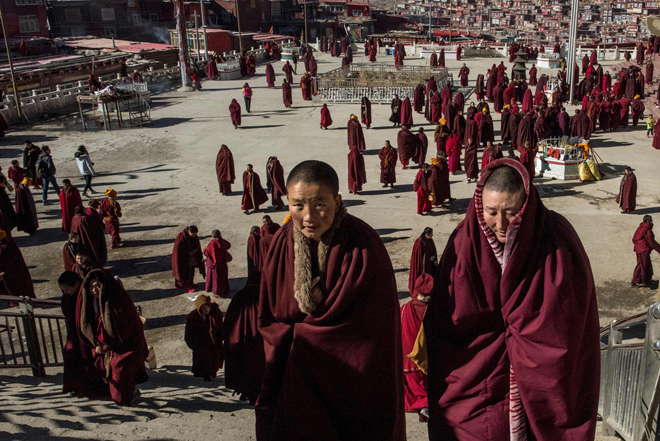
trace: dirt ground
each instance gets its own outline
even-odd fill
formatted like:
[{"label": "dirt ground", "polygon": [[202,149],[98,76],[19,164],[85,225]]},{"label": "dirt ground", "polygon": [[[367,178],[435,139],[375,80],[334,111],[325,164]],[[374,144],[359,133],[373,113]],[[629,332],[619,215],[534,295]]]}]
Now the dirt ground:
[{"label": "dirt ground", "polygon": [[[427,225],[434,228],[436,246],[441,253],[451,232],[462,219],[474,190],[463,174],[451,177],[454,204],[451,210],[436,210],[431,216],[417,217],[412,183],[417,170],[398,170],[395,189],[381,189],[377,154],[386,139],[395,143],[398,130],[389,125],[389,105],[373,105],[373,129],[365,130],[367,182],[361,195],[348,195],[345,123],[351,113],[359,113],[359,105],[329,105],[334,121],[330,131],[319,130],[320,104],[303,101],[296,85],[293,108],[283,108],[281,89],[267,89],[263,65],[259,67],[257,77],[248,80],[254,91],[251,114],[243,113],[243,126],[237,131],[232,126],[227,106],[234,97],[242,104],[240,89],[245,80],[204,82],[201,93],[181,93],[166,88],[153,97],[153,125],[140,129],[81,132],[78,118],[62,117],[24,127],[13,127],[0,142],[0,163],[6,171],[12,158],[20,158],[24,139],[52,147],[59,182],[66,177],[83,186],[72,155],[80,143],[87,146],[99,174],[93,182],[97,191],[115,188],[124,213],[120,230],[125,247],[109,251],[109,267],[120,277],[146,318],[146,338],[155,348],[159,367],[141,388],[144,400],[137,408],[121,409],[112,403],[67,397],[61,394],[61,372],[49,368],[47,378],[32,378],[29,371],[4,371],[0,378],[0,439],[201,439],[206,435],[217,439],[254,440],[254,412],[223,388],[223,373],[210,385],[190,375],[191,353],[182,340],[186,315],[195,307],[188,294],[175,290],[170,261],[174,237],[188,224],[198,225],[203,246],[209,241],[211,229],[219,228],[232,245],[229,273],[232,294],[244,285],[247,271],[246,244],[250,226],[261,224],[261,216],[266,211],[279,223],[287,213],[268,210],[247,216],[240,211],[241,189],[240,178],[231,197],[220,196],[213,166],[220,144],[227,144],[234,153],[238,176],[250,162],[265,182],[265,165],[269,156],[277,155],[287,172],[302,159],[319,159],[332,164],[340,175],[343,197],[350,212],[372,225],[382,237],[394,265],[401,302],[407,301],[408,266],[413,242]],[[643,310],[656,301],[657,290],[629,288],[635,261],[631,238],[643,215],[659,212],[656,152],[641,126],[609,134],[596,133],[592,142],[602,160],[606,178],[596,184],[535,179],[544,203],[568,218],[577,231],[590,258],[597,287],[601,324]],[[56,279],[62,271],[61,248],[67,237],[62,231],[59,205],[38,206],[41,228],[33,238],[16,232],[16,238],[31,272],[39,298],[59,298]],[[638,181],[638,208],[634,215],[623,215],[614,201],[625,165],[635,168]],[[467,59],[471,85],[497,59]],[[409,440],[427,440],[426,425],[417,422],[417,415],[408,415]],[[338,67],[340,60],[316,54],[321,73]],[[415,113],[416,130],[422,122],[431,139],[434,128]],[[461,62],[447,61],[456,80]],[[280,62],[275,63],[278,87],[283,77]],[[391,57],[379,56],[379,63],[393,64]],[[499,115],[493,113],[498,141],[499,137]],[[406,64],[422,65],[424,60],[406,60]],[[225,311],[229,300],[217,301]],[[365,61],[362,54],[357,54],[356,63]],[[48,199],[56,201],[53,191]]]}]

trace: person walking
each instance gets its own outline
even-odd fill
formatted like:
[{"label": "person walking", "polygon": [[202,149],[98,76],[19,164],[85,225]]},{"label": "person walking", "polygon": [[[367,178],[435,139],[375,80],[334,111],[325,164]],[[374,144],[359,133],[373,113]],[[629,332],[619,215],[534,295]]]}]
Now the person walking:
[{"label": "person walking", "polygon": [[650,255],[653,250],[660,252],[660,244],[657,243],[653,232],[653,220],[651,215],[645,215],[642,222],[637,229],[632,239],[637,259],[637,263],[633,274],[633,278],[631,282],[631,286],[636,287],[645,287],[650,288],[652,283],[653,269]]},{"label": "person walking", "polygon": [[247,113],[250,113],[251,103],[251,98],[253,94],[252,90],[247,82],[246,82],[243,87],[242,92],[244,98],[245,106]]},{"label": "person walking", "polygon": [[96,194],[91,185],[92,179],[95,172],[93,167],[94,163],[92,162],[88,152],[84,145],[80,145],[78,149],[74,155],[79,170],[85,181],[85,186],[82,194],[87,197],[90,197],[87,193],[89,189],[91,194]]},{"label": "person walking", "polygon": [[52,184],[54,190],[59,199],[60,190],[55,177],[56,173],[56,168],[53,161],[50,148],[47,146],[42,146],[42,152],[39,157],[37,163],[37,169],[36,171],[38,178],[42,180],[43,187],[42,190],[42,205],[48,205],[47,194],[49,184]]},{"label": "person walking", "polygon": [[656,124],[656,120],[652,114],[650,114],[647,120],[647,133],[646,135],[649,139],[649,135],[654,137],[654,129]]}]

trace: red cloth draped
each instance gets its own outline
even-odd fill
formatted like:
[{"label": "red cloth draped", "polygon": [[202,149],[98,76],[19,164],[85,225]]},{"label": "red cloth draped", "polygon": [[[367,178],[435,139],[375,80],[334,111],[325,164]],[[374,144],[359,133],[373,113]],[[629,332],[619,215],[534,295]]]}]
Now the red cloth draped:
[{"label": "red cloth draped", "polygon": [[[423,274],[428,274],[434,277],[434,266],[438,260],[437,252],[435,244],[432,238],[430,239],[421,236],[416,239],[413,246],[410,263],[408,288],[411,295],[413,294],[416,280]],[[409,351],[404,353],[404,355],[411,352]],[[421,169],[417,174],[422,173]]]},{"label": "red cloth draped", "polygon": [[[481,440],[487,432],[490,439],[509,439],[509,414],[510,368],[515,371],[515,381],[528,422],[528,427],[538,441],[594,439],[599,395],[599,325],[594,282],[588,258],[575,231],[563,217],[545,208],[521,164],[508,158],[491,163],[480,179],[464,220],[450,238],[441,260],[431,300],[424,321],[429,357],[429,431],[439,439]],[[508,228],[506,245],[502,248],[483,220],[481,195],[483,184],[491,171],[500,166],[514,167],[523,177],[527,193],[526,201]]]},{"label": "red cloth draped", "polygon": [[261,238],[259,234],[250,234],[248,239],[247,246],[248,275],[248,280],[257,280],[257,273],[259,273],[261,268],[260,243]]},{"label": "red cloth draped", "polygon": [[537,84],[537,70],[535,65],[532,65],[532,66],[529,71],[529,85],[532,86],[536,86]]},{"label": "red cloth draped", "polygon": [[363,152],[365,150],[366,146],[361,124],[357,121],[348,119],[347,127],[348,141],[348,145],[350,149],[355,149],[359,152]]},{"label": "red cloth draped", "polygon": [[326,128],[332,125],[333,121],[328,107],[322,107],[321,110],[321,120],[320,125],[325,128]]},{"label": "red cloth draped", "polygon": [[0,272],[4,274],[4,281],[0,283],[0,295],[26,297],[36,298],[33,285],[32,279],[22,254],[17,244],[8,236],[0,240]]},{"label": "red cloth draped", "polygon": [[218,72],[216,60],[210,59],[207,64],[206,69],[207,77],[210,79],[214,79],[218,76]]},{"label": "red cloth draped", "polygon": [[441,97],[439,93],[435,92],[430,99],[431,113],[430,118],[431,116],[431,123],[437,124],[441,117],[442,105],[442,101]]},{"label": "red cloth draped", "polygon": [[635,173],[631,173],[623,176],[620,186],[620,190],[616,198],[616,201],[624,212],[633,212],[636,207],[637,185]]},{"label": "red cloth draped", "polygon": [[517,146],[519,150],[526,145],[528,141],[533,147],[534,143],[534,135],[532,123],[531,118],[529,112],[522,117],[519,123],[518,127]]},{"label": "red cloth draped", "polygon": [[417,195],[417,214],[421,214],[432,211],[432,206],[429,200],[428,175],[424,171],[420,169],[417,174],[413,184],[413,188]]},{"label": "red cloth draped", "polygon": [[221,193],[228,194],[231,192],[231,184],[233,184],[236,179],[233,155],[229,148],[223,145],[219,151],[216,160],[216,173]]},{"label": "red cloth draped", "polygon": [[410,159],[419,156],[420,140],[417,136],[405,128],[402,128],[397,135],[397,143],[398,155],[402,164],[407,165]]},{"label": "red cloth draped", "polygon": [[397,150],[391,146],[389,147],[384,147],[379,151],[380,167],[381,169],[380,182],[384,184],[396,183],[396,173],[395,171],[398,158]]},{"label": "red cloth draped", "polygon": [[80,245],[86,252],[91,264],[95,268],[103,268],[107,260],[107,246],[103,226],[96,220],[86,214],[75,214],[71,223],[71,232],[77,233],[80,237]]},{"label": "red cloth draped", "polygon": [[192,372],[195,377],[205,377],[216,378],[217,372],[222,366],[224,361],[223,346],[223,316],[219,306],[215,303],[209,303],[210,311],[206,318],[203,318],[197,309],[190,312],[187,318],[185,330],[184,339],[187,345],[192,351]]},{"label": "red cloth draped", "polygon": [[448,163],[449,171],[453,173],[461,170],[460,160],[462,148],[462,140],[458,135],[454,134],[449,137],[446,146],[446,151],[448,158]]},{"label": "red cloth draped", "polygon": [[88,363],[82,358],[80,350],[80,342],[76,327],[76,307],[78,295],[76,294],[72,295],[62,294],[61,307],[62,313],[65,319],[66,335],[66,341],[62,353],[63,365],[62,385],[63,383],[62,393],[67,393],[72,392],[79,396],[84,396],[86,391]]},{"label": "red cloth draped", "polygon": [[[119,405],[131,405],[136,384],[146,382],[148,378],[145,367],[145,361],[148,355],[148,350],[144,334],[143,325],[131,298],[118,281],[114,279],[110,273],[98,269],[90,272],[84,282],[78,297],[76,312],[76,325],[80,339],[82,356],[93,364],[92,375],[99,376],[108,384],[111,398]],[[89,289],[90,279],[95,277],[100,279],[103,289],[98,301],[99,305],[99,314],[95,314],[93,296]],[[100,354],[96,352],[95,342],[100,342],[108,353]]]},{"label": "red cloth draped", "polygon": [[259,394],[266,365],[263,340],[258,330],[259,283],[248,283],[244,288],[235,294],[227,308],[224,319],[225,387],[239,394],[244,394],[253,405]]},{"label": "red cloth draped", "polygon": [[268,85],[268,87],[274,87],[274,83],[276,79],[275,73],[272,64],[268,63],[266,66],[265,72]]},{"label": "red cloth draped", "polygon": [[206,292],[212,293],[220,296],[224,298],[229,295],[229,284],[227,260],[227,250],[231,248],[231,243],[221,238],[218,240],[212,239],[205,249],[204,254],[207,258],[205,263],[206,267],[206,284],[205,288]]},{"label": "red cloth draped", "polygon": [[409,128],[413,126],[413,118],[412,107],[411,103],[410,98],[406,97],[403,101],[401,107],[401,125],[405,126]]},{"label": "red cloth draped", "polygon": [[432,203],[435,206],[441,205],[447,200],[451,198],[451,191],[449,179],[449,169],[447,160],[443,158],[438,158],[438,164],[430,166],[431,173],[428,182],[430,190],[434,197]]},{"label": "red cloth draped", "polygon": [[241,124],[241,108],[240,104],[235,100],[237,99],[233,99],[229,107],[229,109],[231,116],[232,124],[236,126],[240,126]]},{"label": "red cloth draped", "polygon": [[262,225],[260,228],[260,233],[261,237],[265,237],[267,235],[273,235],[281,228],[280,224],[271,221],[270,223],[266,225]]},{"label": "red cloth draped", "polygon": [[414,98],[413,107],[416,112],[421,113],[424,107],[425,103],[425,86],[421,84],[416,86],[414,93]]},{"label": "red cloth draped", "polygon": [[407,354],[411,353],[418,334],[421,327],[423,318],[427,307],[427,303],[414,299],[403,305],[401,309],[402,341],[403,355],[404,379],[405,407],[406,412],[416,412],[428,406],[427,390],[427,381],[426,376],[413,361],[408,358]]},{"label": "red cloth draped", "polygon": [[533,109],[533,98],[532,94],[531,89],[527,89],[524,94],[522,102],[522,111],[525,112],[531,112]]},{"label": "red cloth draped", "polygon": [[286,61],[285,65],[283,66],[282,70],[285,74],[287,80],[291,85],[293,82],[293,68],[289,61]]},{"label": "red cloth draped", "polygon": [[76,265],[75,256],[78,248],[80,247],[72,245],[68,240],[63,247],[63,255],[64,271],[73,271]]},{"label": "red cloth draped", "polygon": [[483,74],[479,74],[477,77],[475,89],[475,94],[477,95],[477,99],[481,99],[484,98],[486,90],[485,91],[484,84],[484,78]]},{"label": "red cloth draped", "polygon": [[430,59],[430,66],[433,67],[437,67],[438,65],[438,57],[436,53],[435,52],[431,54]]},{"label": "red cloth draped", "polygon": [[348,186],[350,192],[354,193],[362,191],[362,185],[367,182],[364,158],[360,152],[353,149],[351,149],[348,155]]},{"label": "red cloth draped", "polygon": [[269,160],[269,164],[267,166],[267,187],[271,193],[272,201],[272,205],[278,207],[285,206],[282,197],[287,195],[287,191],[285,183],[283,167],[277,158],[272,160]]},{"label": "red cloth draped", "polygon": [[316,439],[334,440],[351,439],[359,440],[404,441],[405,433],[400,316],[396,285],[392,265],[382,241],[376,232],[364,222],[348,214],[338,213],[335,222],[336,231],[330,240],[325,275],[322,280],[323,300],[311,314],[302,313],[294,294],[295,272],[293,222],[286,224],[274,237],[269,254],[264,262],[259,307],[259,331],[263,337],[267,366],[256,408],[257,440]]},{"label": "red cloth draped", "polygon": [[67,190],[63,187],[60,191],[59,199],[62,213],[62,231],[69,232],[71,231],[71,220],[75,214],[74,211],[75,207],[82,205],[82,200],[79,191],[76,187],[72,186]]},{"label": "red cloth draped", "polygon": [[287,82],[283,82],[282,85],[283,103],[286,107],[290,107],[292,104],[292,92],[291,85]]},{"label": "red cloth draped", "polygon": [[16,215],[16,226],[18,231],[23,231],[29,234],[33,234],[39,227],[36,208],[34,200],[29,188],[21,184],[16,187],[15,193]]},{"label": "red cloth draped", "polygon": [[361,122],[368,128],[370,128],[372,123],[371,102],[367,97],[363,97],[361,101]]},{"label": "red cloth draped", "polygon": [[412,158],[415,163],[422,165],[425,161],[428,149],[428,138],[424,132],[418,132],[417,136],[420,140],[417,159],[416,161],[415,158]]},{"label": "red cloth draped", "polygon": [[258,174],[253,172],[251,174],[244,170],[242,181],[243,179],[244,192],[242,200],[242,210],[256,209],[261,205],[268,201],[268,197],[263,189],[260,182],[260,178]]},{"label": "red cloth draped", "polygon": [[466,174],[467,179],[476,179],[479,175],[479,171],[477,161],[477,148],[478,144],[474,141],[471,143],[466,143],[465,153],[464,158],[464,163]]},{"label": "red cloth draped", "polygon": [[178,288],[187,289],[194,288],[194,271],[196,267],[200,267],[202,263],[202,252],[200,242],[198,236],[191,236],[186,228],[178,234],[175,240],[172,256],[172,270],[175,281],[175,286]]},{"label": "red cloth draped", "polygon": [[463,87],[467,87],[468,85],[468,77],[470,72],[469,68],[466,67],[468,66],[462,66],[459,72],[459,77],[461,81],[461,86]]}]

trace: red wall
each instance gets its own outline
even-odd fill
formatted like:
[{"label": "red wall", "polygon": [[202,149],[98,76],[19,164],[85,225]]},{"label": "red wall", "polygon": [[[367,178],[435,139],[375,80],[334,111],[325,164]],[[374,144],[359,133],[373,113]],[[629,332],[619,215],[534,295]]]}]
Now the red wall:
[{"label": "red wall", "polygon": [[[1,0],[3,9],[5,26],[7,31],[8,37],[49,37],[46,8],[44,4],[40,5],[33,5],[17,6],[15,0]],[[19,16],[37,16],[39,23],[39,31],[31,33],[20,33]],[[2,35],[2,31],[0,27],[0,35]]]}]

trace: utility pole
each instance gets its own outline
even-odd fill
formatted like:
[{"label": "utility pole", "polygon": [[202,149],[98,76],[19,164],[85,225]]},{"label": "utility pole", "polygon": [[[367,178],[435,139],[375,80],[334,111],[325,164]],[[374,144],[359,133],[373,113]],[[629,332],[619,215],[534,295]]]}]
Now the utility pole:
[{"label": "utility pole", "polygon": [[187,64],[188,66],[187,58],[188,52],[187,37],[184,10],[184,4],[183,0],[174,0],[175,15],[176,21],[176,26],[178,35],[179,51],[179,60],[182,84],[182,86],[178,91],[190,91],[195,90],[189,86],[187,78]]},{"label": "utility pole", "polygon": [[452,0],[449,0],[449,17],[450,21],[449,26],[449,46],[451,46],[452,38],[452,18],[453,14],[452,7]]},{"label": "utility pole", "polygon": [[239,37],[239,50],[240,54],[238,55],[243,56],[242,38],[240,20],[240,11],[239,7],[240,3],[240,0],[235,0],[235,6],[237,21]]},{"label": "utility pole", "polygon": [[432,31],[431,14],[431,7],[429,4],[429,41],[432,41]]},{"label": "utility pole", "polygon": [[201,17],[203,30],[203,35],[205,55],[205,61],[208,61],[208,46],[207,33],[206,28],[207,28],[205,16],[205,11],[204,0],[200,0],[201,13]]},{"label": "utility pole", "polygon": [[307,13],[306,0],[303,0],[304,10],[304,29],[305,33],[304,40],[305,45],[307,46],[308,40],[307,18]]},{"label": "utility pole", "polygon": [[16,82],[14,69],[9,46],[8,41],[4,20],[4,13],[2,7],[2,3],[0,0],[0,22],[2,29],[8,60],[12,81],[12,85],[15,99],[16,103],[17,114],[20,120],[23,116],[22,114],[21,103],[19,93]]},{"label": "utility pole", "polygon": [[201,61],[200,60],[200,43],[199,36],[198,23],[197,19],[198,15],[196,11],[194,11],[193,17],[194,15],[195,36],[195,44],[197,51],[197,62]]},{"label": "utility pole", "polygon": [[569,34],[569,47],[568,73],[567,77],[569,86],[569,102],[573,103],[574,95],[574,83],[577,83],[577,78],[573,78],[575,69],[576,60],[577,28],[579,21],[579,0],[572,0],[571,7],[571,18]]},{"label": "utility pole", "polygon": [[606,0],[605,5],[605,31],[603,39],[603,60],[605,60],[606,56],[606,52],[607,38],[609,31],[609,19],[607,14],[607,10],[612,8],[609,8],[609,0]]}]

